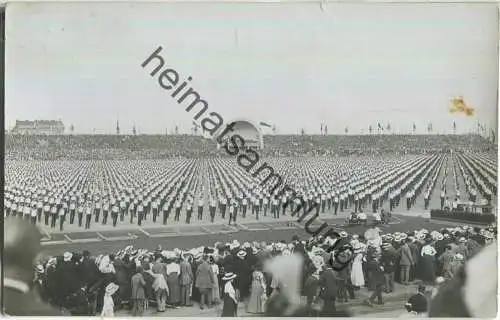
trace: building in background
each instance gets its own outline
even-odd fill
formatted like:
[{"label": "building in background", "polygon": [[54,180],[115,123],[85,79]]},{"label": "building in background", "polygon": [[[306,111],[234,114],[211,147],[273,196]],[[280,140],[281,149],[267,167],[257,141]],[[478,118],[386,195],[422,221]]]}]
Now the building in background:
[{"label": "building in background", "polygon": [[33,121],[29,120],[16,120],[16,125],[12,129],[10,133],[15,134],[23,134],[46,135],[56,135],[64,133],[65,127],[61,120],[37,120]]}]

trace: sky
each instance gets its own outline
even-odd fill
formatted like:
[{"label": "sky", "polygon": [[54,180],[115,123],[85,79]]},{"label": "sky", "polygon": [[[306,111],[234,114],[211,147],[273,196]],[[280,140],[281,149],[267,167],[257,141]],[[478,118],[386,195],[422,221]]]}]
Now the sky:
[{"label": "sky", "polygon": [[[393,132],[410,133],[414,121],[418,132],[423,134],[431,121],[435,132],[452,132],[452,122],[456,121],[457,133],[475,130],[478,122],[496,128],[498,76],[498,11],[495,5],[461,4],[368,4],[262,3],[8,3],[7,8],[6,35],[6,80],[5,107],[6,129],[12,128],[16,120],[62,119],[68,128],[72,123],[77,133],[115,133],[117,119],[122,132],[131,132],[134,124],[139,133],[164,133],[178,126],[182,134],[190,132],[193,114],[186,112],[140,64],[160,45],[166,66],[179,72],[181,80],[192,77],[190,85],[209,105],[209,111],[219,113],[225,121],[241,118],[275,124],[279,133],[299,133],[302,127],[309,134],[319,134],[321,123],[327,124],[329,133],[343,133],[347,126],[350,133],[367,133],[370,125],[375,128],[379,122],[385,127],[389,123]],[[460,96],[477,111],[473,118],[449,113],[450,99]]]}]

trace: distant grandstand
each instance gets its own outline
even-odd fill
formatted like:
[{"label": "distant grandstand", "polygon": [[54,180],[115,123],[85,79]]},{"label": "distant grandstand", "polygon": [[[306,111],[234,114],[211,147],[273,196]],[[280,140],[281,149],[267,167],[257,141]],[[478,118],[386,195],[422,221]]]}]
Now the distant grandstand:
[{"label": "distant grandstand", "polygon": [[63,134],[65,130],[65,126],[61,120],[33,120],[35,121],[27,120],[16,120],[16,124],[10,132],[11,134],[32,135],[58,135]]}]

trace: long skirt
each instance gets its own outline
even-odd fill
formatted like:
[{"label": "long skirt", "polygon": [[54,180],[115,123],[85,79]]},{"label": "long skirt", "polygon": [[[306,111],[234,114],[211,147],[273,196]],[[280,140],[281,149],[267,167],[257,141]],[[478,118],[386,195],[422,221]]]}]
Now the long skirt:
[{"label": "long skirt", "polygon": [[259,281],[255,281],[253,282],[251,291],[250,298],[247,309],[247,312],[257,314],[262,313],[264,312],[263,305],[263,301],[264,289]]},{"label": "long skirt", "polygon": [[217,281],[215,281],[212,290],[212,301],[216,302],[220,302],[220,295],[219,282]]},{"label": "long skirt", "polygon": [[224,295],[223,304],[222,317],[236,317],[237,315],[237,305],[235,301],[226,293]]},{"label": "long skirt", "polygon": [[177,273],[172,273],[168,275],[166,280],[169,290],[168,303],[172,305],[175,305],[180,303],[180,289],[179,278]]}]

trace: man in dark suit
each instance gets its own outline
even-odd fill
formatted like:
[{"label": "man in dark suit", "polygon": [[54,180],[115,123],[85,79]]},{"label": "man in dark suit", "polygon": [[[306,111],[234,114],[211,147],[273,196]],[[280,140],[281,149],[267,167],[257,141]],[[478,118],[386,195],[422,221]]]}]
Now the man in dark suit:
[{"label": "man in dark suit", "polygon": [[369,299],[365,301],[368,305],[372,306],[373,303],[376,297],[379,305],[383,304],[382,292],[383,288],[385,282],[384,269],[381,262],[381,253],[377,251],[373,255],[371,260],[368,264],[368,268],[371,275],[370,278],[374,287],[374,291]]},{"label": "man in dark suit", "polygon": [[187,260],[188,256],[184,256],[182,261],[180,264],[180,276],[179,281],[181,289],[181,306],[191,306],[190,297],[190,292],[194,281],[193,272],[190,264]]},{"label": "man in dark suit", "polygon": [[4,219],[4,250],[2,258],[3,270],[3,294],[4,314],[12,316],[62,316],[61,312],[43,303],[36,296],[35,292],[31,290],[34,275],[32,263],[36,256],[39,252],[41,235],[34,225],[20,219],[10,218]]},{"label": "man in dark suit", "polygon": [[319,284],[320,292],[319,296],[323,299],[324,303],[323,309],[321,313],[322,316],[328,316],[333,314],[336,312],[335,301],[337,294],[338,289],[337,289],[335,273],[331,265],[325,264],[325,269],[320,275]]}]

